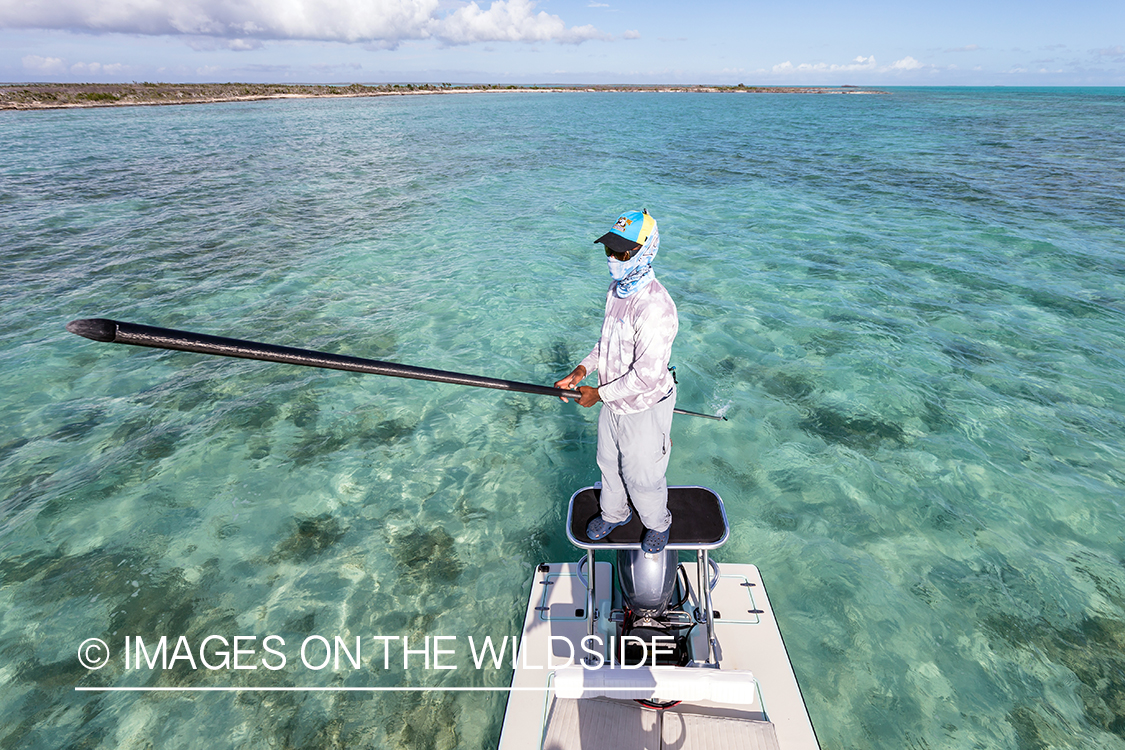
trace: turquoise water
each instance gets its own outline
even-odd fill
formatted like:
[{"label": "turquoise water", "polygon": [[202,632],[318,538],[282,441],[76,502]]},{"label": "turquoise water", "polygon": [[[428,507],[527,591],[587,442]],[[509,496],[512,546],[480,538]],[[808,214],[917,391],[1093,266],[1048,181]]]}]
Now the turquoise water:
[{"label": "turquoise water", "polygon": [[[646,206],[661,224],[658,275],[680,306],[675,356],[682,408],[727,414],[728,423],[677,417],[669,481],[713,486],[726,500],[733,536],[716,557],[761,567],[820,739],[826,748],[1125,748],[1125,90],[898,89],[885,96],[521,93],[17,113],[0,116],[0,289],[0,745],[25,748],[270,747],[490,748],[498,741],[503,692],[75,692],[75,687],[504,687],[508,669],[474,669],[465,639],[517,635],[536,563],[577,559],[562,530],[566,498],[595,479],[595,414],[548,398],[97,344],[63,331],[71,318],[107,317],[529,382],[553,383],[587,353],[599,326],[608,272],[592,244],[621,209]],[[196,648],[210,635],[254,637],[250,669],[124,664],[125,637]],[[384,657],[373,636],[459,638],[449,671]],[[364,640],[360,666],[305,667],[297,646],[311,636]],[[113,654],[104,669],[86,670],[76,656],[86,638],[104,639]],[[265,666],[264,637],[284,638],[285,668]]]}]

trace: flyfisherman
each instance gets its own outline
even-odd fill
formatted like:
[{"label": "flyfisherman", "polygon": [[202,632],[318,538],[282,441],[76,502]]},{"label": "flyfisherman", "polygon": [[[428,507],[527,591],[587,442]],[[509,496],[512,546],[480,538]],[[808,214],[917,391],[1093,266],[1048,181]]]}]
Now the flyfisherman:
[{"label": "flyfisherman", "polygon": [[[600,514],[588,524],[587,535],[597,541],[631,520],[630,499],[646,529],[641,547],[650,554],[664,550],[672,518],[667,508],[667,484],[665,476],[671,449],[670,429],[676,397],[675,383],[668,367],[673,342],[679,329],[676,305],[653,272],[652,262],[660,246],[656,221],[645,210],[621,213],[612,229],[594,242],[604,246],[612,282],[608,291],[601,337],[588,356],[566,377],[554,384],[558,388],[579,390],[578,404],[586,408],[602,401],[598,422],[597,462],[602,474]],[[577,386],[593,369],[598,371],[598,387]]]}]

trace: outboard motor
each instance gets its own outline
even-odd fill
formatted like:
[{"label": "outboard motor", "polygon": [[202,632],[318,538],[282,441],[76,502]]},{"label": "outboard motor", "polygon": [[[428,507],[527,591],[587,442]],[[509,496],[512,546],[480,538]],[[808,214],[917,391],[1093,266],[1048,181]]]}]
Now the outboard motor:
[{"label": "outboard motor", "polygon": [[642,550],[619,549],[617,553],[617,564],[618,580],[626,609],[630,610],[640,620],[649,621],[659,618],[665,613],[671,601],[678,565],[678,555],[676,551],[666,549],[659,553],[649,554]]},{"label": "outboard motor", "polygon": [[[621,664],[632,665],[651,662],[660,666],[670,665],[685,666],[691,659],[688,639],[690,624],[685,625],[683,614],[672,611],[683,601],[674,602],[679,565],[677,550],[666,550],[652,555],[636,549],[619,549],[617,553],[617,574],[625,612],[620,627],[616,658]],[[661,652],[658,657],[651,649],[655,643],[661,644]]]}]

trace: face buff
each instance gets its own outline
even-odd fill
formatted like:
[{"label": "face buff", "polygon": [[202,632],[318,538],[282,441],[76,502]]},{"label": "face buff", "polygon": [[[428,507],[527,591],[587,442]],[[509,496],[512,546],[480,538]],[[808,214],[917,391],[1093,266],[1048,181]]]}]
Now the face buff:
[{"label": "face buff", "polygon": [[616,295],[620,298],[626,298],[634,294],[642,289],[656,277],[651,265],[659,247],[659,233],[654,227],[648,241],[627,261],[620,261],[611,257],[607,259],[610,275],[617,282],[614,289]]}]

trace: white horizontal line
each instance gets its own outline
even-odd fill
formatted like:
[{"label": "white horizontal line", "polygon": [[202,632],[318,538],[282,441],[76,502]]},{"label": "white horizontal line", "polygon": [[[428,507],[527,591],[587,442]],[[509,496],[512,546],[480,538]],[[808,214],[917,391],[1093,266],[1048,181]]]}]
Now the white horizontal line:
[{"label": "white horizontal line", "polygon": [[554,691],[554,687],[370,687],[251,687],[220,686],[216,687],[75,687],[74,690],[80,692],[500,692],[523,691]]},{"label": "white horizontal line", "polygon": [[[199,687],[86,687],[78,686],[73,689],[77,692],[523,692],[552,692],[557,689],[553,686],[515,687],[428,687],[424,686],[408,687],[268,687],[241,687],[233,686]],[[645,691],[647,688],[629,687],[607,687],[598,688],[604,691],[629,691],[636,692]]]}]

